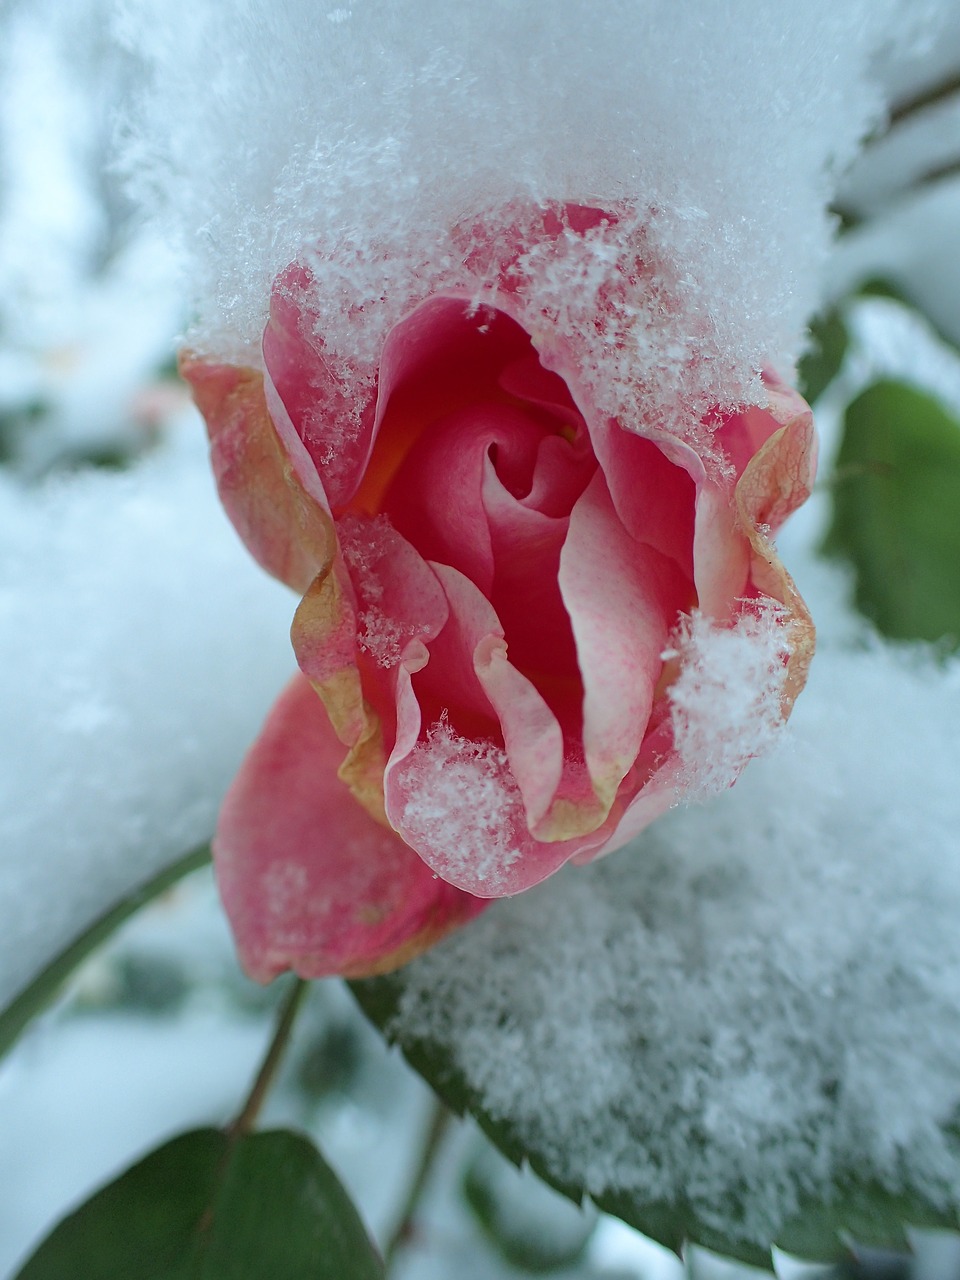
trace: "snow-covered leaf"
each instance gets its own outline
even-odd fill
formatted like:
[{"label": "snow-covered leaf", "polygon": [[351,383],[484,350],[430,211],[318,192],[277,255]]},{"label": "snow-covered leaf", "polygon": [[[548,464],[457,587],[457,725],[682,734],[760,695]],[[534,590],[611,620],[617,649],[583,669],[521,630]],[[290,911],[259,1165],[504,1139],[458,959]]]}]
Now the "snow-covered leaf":
[{"label": "snow-covered leaf", "polygon": [[[672,1201],[646,1201],[629,1188],[610,1188],[591,1197],[598,1206],[680,1255],[692,1243],[753,1266],[772,1269],[772,1246],[808,1261],[831,1262],[848,1255],[851,1241],[879,1248],[908,1249],[905,1225],[960,1229],[960,1205],[947,1209],[929,1200],[920,1188],[895,1195],[852,1167],[846,1174],[807,1198],[796,1214],[762,1245],[737,1233],[746,1206],[731,1195],[725,1207],[730,1225],[725,1229],[705,1219],[685,1196]],[[526,1160],[539,1176],[579,1205],[584,1197],[583,1188],[559,1173],[550,1132],[550,1115],[546,1100],[552,1082],[543,1081],[545,1113],[541,1141],[533,1143],[523,1137],[513,1117],[493,1113],[488,1102],[471,1085],[457,1064],[453,1045],[398,1033],[397,1017],[405,985],[403,971],[388,976],[350,984],[365,1014],[401,1046],[405,1057],[455,1112],[472,1114],[493,1142],[517,1165]],[[638,1164],[649,1159],[648,1135],[636,1131],[624,1140],[634,1146]],[[634,1064],[639,1077],[649,1068],[641,1052]],[[525,1033],[534,1038],[538,1030],[531,1026]],[[504,1019],[511,1017],[505,1006]]]}]

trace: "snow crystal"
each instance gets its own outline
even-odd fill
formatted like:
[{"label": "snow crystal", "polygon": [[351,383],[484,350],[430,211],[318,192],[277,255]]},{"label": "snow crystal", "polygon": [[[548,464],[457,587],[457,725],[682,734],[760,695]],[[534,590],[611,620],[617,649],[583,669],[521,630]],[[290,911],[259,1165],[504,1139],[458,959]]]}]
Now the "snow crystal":
[{"label": "snow crystal", "polygon": [[411,965],[396,1027],[401,1036],[437,1036],[448,1045],[488,1111],[519,1123],[520,1141],[544,1153],[553,1172],[598,1194],[610,1186],[652,1201],[687,1195],[704,1222],[747,1239],[768,1240],[808,1193],[817,1196],[847,1170],[896,1190],[911,1184],[946,1205],[960,1184],[960,1151],[947,1130],[960,1108],[956,1063],[960,1057],[960,827],[956,787],[956,726],[960,719],[960,664],[944,671],[912,653],[829,649],[820,656],[791,722],[789,748],[751,766],[736,787],[704,806],[673,812],[626,849],[590,867],[566,870],[536,891],[496,905],[468,929]]},{"label": "snow crystal", "polygon": [[337,522],[337,535],[344,559],[350,570],[359,603],[357,640],[360,648],[369,653],[378,664],[385,668],[395,667],[401,660],[405,647],[410,640],[428,630],[428,623],[414,618],[401,619],[392,615],[385,602],[385,589],[378,566],[400,539],[385,514],[372,519],[364,517],[346,517]]},{"label": "snow crystal", "polygon": [[128,473],[82,472],[32,490],[4,481],[0,487],[0,694],[4,735],[0,780],[0,1001],[7,998],[90,920],[132,886],[211,835],[221,797],[271,700],[293,667],[287,632],[292,597],[260,572],[242,549],[220,509],[206,463],[201,423],[191,412],[179,436]]},{"label": "snow crystal", "polygon": [[403,798],[398,824],[413,845],[445,853],[446,877],[456,882],[460,871],[468,871],[470,879],[489,883],[491,895],[496,895],[500,873],[521,857],[520,833],[526,831],[523,802],[503,749],[490,743],[474,742],[458,736],[445,722],[439,722],[430,729],[425,740],[418,743],[403,765],[400,784]]},{"label": "snow crystal", "polygon": [[[826,206],[839,174],[882,107],[880,90],[869,83],[870,58],[901,26],[906,8],[895,0],[813,0],[793,8],[739,0],[711,16],[697,0],[610,0],[602,6],[541,0],[417,0],[416,4],[235,0],[213,6],[189,0],[126,0],[126,38],[154,68],[131,146],[131,163],[148,204],[164,203],[185,248],[187,277],[200,307],[195,341],[224,353],[257,347],[274,275],[306,249],[317,278],[316,306],[327,344],[361,367],[377,353],[385,331],[426,291],[461,277],[465,247],[451,229],[490,225],[498,210],[552,199],[634,211],[616,233],[569,245],[573,257],[533,277],[530,288],[559,332],[579,335],[605,408],[642,404],[648,417],[682,421],[704,404],[738,404],[762,394],[756,373],[764,363],[786,368],[798,351],[831,237]],[[613,279],[626,290],[612,328],[580,327],[576,303]],[[643,267],[621,275],[616,265],[636,260],[638,226],[642,229]]]},{"label": "snow crystal", "polygon": [[718,794],[734,783],[750,759],[767,754],[779,739],[784,726],[781,701],[790,649],[783,623],[784,610],[772,601],[763,606],[746,610],[732,628],[719,626],[698,612],[686,619],[675,641],[677,647],[666,652],[663,659],[681,658],[681,673],[669,689],[675,743],[681,762],[685,794],[692,797]]}]

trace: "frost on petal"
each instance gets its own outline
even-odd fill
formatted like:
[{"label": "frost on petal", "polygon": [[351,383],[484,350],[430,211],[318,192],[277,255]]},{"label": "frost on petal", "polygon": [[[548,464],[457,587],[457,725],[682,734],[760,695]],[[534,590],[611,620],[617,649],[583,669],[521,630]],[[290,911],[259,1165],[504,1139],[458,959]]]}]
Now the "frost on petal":
[{"label": "frost on petal", "polygon": [[506,752],[493,743],[468,739],[455,733],[447,723],[440,721],[390,770],[386,784],[387,807],[391,820],[406,839],[443,880],[481,898],[507,897],[539,884],[575,855],[589,851],[603,842],[605,831],[589,837],[549,842],[535,840],[527,826],[522,794],[510,768]]},{"label": "frost on petal", "polygon": [[253,978],[266,982],[289,967],[307,978],[336,974],[354,977],[384,972],[406,962],[481,910],[485,904],[438,879],[393,830],[375,821],[336,776],[343,750],[313,689],[299,675],[280,697],[226,797],[213,847],[218,881],[244,968]]},{"label": "frost on petal", "polygon": [[733,628],[720,626],[696,611],[685,621],[676,636],[676,647],[663,654],[666,659],[680,659],[680,673],[669,689],[680,790],[690,796],[702,797],[720,793],[733,784],[750,759],[766,754],[774,746],[784,725],[782,701],[790,649],[785,608],[770,599],[743,613]]},{"label": "frost on petal", "polygon": [[433,572],[418,551],[393,528],[387,516],[380,515],[372,519],[355,516],[344,517],[337,523],[337,532],[343,557],[357,596],[357,644],[379,667],[388,670],[397,666],[411,640],[433,640],[445,623],[448,611],[442,589]]},{"label": "frost on petal", "polygon": [[506,752],[491,743],[476,742],[460,737],[442,721],[432,728],[424,741],[418,743],[397,774],[400,828],[415,847],[431,851],[431,863],[450,882],[467,881],[492,897],[502,894],[510,870],[522,857],[526,828],[522,797],[509,769]]},{"label": "frost on petal", "polygon": [[300,263],[293,263],[276,279],[270,301],[270,317],[262,338],[264,361],[294,429],[318,471],[332,508],[336,511],[355,488],[364,465],[374,424],[375,406],[375,381],[369,371],[361,377],[349,361],[336,358],[326,347],[318,334],[312,273]]}]

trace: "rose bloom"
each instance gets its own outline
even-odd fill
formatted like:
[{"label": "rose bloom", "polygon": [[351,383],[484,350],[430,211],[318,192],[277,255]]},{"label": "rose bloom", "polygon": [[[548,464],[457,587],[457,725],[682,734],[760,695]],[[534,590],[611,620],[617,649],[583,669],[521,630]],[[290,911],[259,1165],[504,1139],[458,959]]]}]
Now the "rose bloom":
[{"label": "rose bloom", "polygon": [[[684,787],[668,693],[684,659],[669,647],[680,620],[695,610],[722,628],[766,609],[784,630],[783,717],[803,683],[813,643],[808,615],[768,539],[809,492],[814,464],[813,419],[804,401],[767,372],[767,406],[711,415],[712,455],[662,430],[629,430],[599,409],[584,350],[560,332],[532,297],[506,220],[505,249],[477,269],[465,253],[460,281],[422,296],[386,334],[375,368],[358,370],[325,344],[310,267],[295,262],[275,280],[259,371],[185,353],[181,365],[208,425],[219,493],[236,527],[261,565],[303,594],[291,631],[301,673],[281,696],[226,798],[213,847],[219,882],[245,968],[262,981],[290,966],[306,976],[376,974],[401,964],[499,897],[528,889],[571,860],[586,861],[621,846],[678,799]],[[541,255],[617,221],[615,215],[569,204],[541,210],[532,236]]]}]

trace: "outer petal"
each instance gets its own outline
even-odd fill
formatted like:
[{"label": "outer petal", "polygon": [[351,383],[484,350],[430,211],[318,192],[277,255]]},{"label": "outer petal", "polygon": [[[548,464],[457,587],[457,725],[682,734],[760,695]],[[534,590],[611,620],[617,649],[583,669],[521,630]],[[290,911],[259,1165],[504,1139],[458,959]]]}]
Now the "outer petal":
[{"label": "outer petal", "polygon": [[318,320],[311,301],[312,274],[301,263],[293,263],[276,279],[271,298],[269,319],[263,337],[263,359],[287,414],[321,478],[332,509],[337,512],[355,488],[369,452],[376,410],[375,385],[372,379],[360,384],[363,391],[347,390],[357,385],[356,370],[349,369],[341,358],[330,355],[316,331]]},{"label": "outer petal", "polygon": [[198,407],[206,422],[211,444],[211,460],[221,500],[237,530],[258,562],[269,572],[297,590],[305,591],[334,546],[333,525],[323,505],[302,483],[277,432],[266,402],[263,376],[255,369],[214,363],[186,351],[180,358],[180,374],[190,383]]},{"label": "outer petal", "polygon": [[[383,702],[384,686],[390,684],[389,698],[393,699],[392,681],[386,669],[400,659],[410,644],[432,639],[446,622],[446,602],[434,574],[416,550],[388,525],[379,528],[375,522],[356,520],[347,529],[346,556],[364,561],[367,596],[357,601],[341,551],[323,568],[301,602],[294,619],[291,635],[299,663],[323,701],[337,735],[350,749],[340,769],[340,777],[349,784],[358,800],[379,820],[386,822],[383,810],[383,773],[389,748],[383,744],[392,727]],[[361,671],[358,639],[373,659],[366,662],[370,678],[365,686]],[[371,702],[379,692],[384,722]]]},{"label": "outer petal", "polygon": [[[816,638],[811,617],[791,578],[777,556],[768,534],[808,497],[815,473],[816,439],[811,411],[803,399],[768,376],[773,391],[766,426],[753,419],[753,426],[764,439],[755,455],[748,460],[734,492],[733,510],[719,485],[707,485],[701,493],[697,529],[706,551],[711,546],[706,534],[713,525],[715,562],[699,566],[703,578],[719,603],[725,572],[729,589],[742,596],[746,589],[782,603],[791,652],[781,700],[781,712],[785,720],[805,682]],[[661,725],[653,739],[645,741],[641,757],[652,755],[657,764],[649,778],[643,782],[611,836],[596,857],[623,846],[680,797],[681,772],[667,721]],[[724,613],[732,616],[743,603],[729,597]],[[707,611],[703,581],[698,580],[702,608]],[[725,568],[722,563],[724,552],[732,550]],[[713,616],[725,616],[716,609]]]},{"label": "outer petal", "polygon": [[343,751],[309,682],[298,675],[281,696],[226,797],[214,843],[216,874],[244,967],[254,979],[266,982],[289,967],[308,978],[334,974],[355,977],[385,972],[403,964],[482,910],[486,903],[440,881],[398,835],[373,820],[335,775]]},{"label": "outer petal", "polygon": [[811,411],[801,399],[796,397],[802,409],[771,436],[748,465],[735,491],[738,516],[750,547],[751,561],[751,579],[757,591],[785,605],[791,652],[782,701],[783,718],[789,716],[796,698],[805,684],[815,645],[815,628],[806,605],[778,556],[767,534],[767,529],[776,529],[786,516],[806,499],[812,486],[816,462],[816,439]]}]

